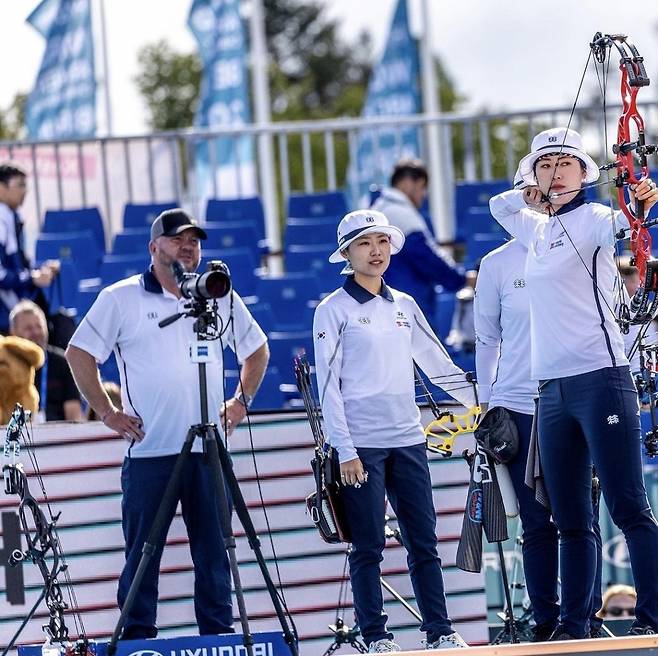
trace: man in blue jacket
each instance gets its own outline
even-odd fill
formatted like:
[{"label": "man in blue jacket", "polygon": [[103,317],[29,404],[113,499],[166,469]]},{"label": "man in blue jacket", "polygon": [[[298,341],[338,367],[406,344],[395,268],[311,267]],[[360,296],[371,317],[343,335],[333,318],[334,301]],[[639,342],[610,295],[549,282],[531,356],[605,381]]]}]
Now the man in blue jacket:
[{"label": "man in blue jacket", "polygon": [[442,250],[430,232],[424,219],[419,210],[427,194],[428,174],[426,167],[420,160],[405,159],[398,162],[393,171],[389,187],[384,188],[381,195],[374,204],[372,208],[383,212],[392,224],[402,230],[406,238],[404,247],[397,257],[393,259],[385,277],[387,284],[412,296],[418,304],[430,323],[436,324],[436,295],[435,288],[438,284],[448,291],[456,291],[463,287],[465,282],[464,274],[455,264],[450,255]]},{"label": "man in blue jacket", "polygon": [[26,298],[34,301],[47,313],[48,305],[40,289],[48,287],[59,270],[59,260],[49,260],[37,269],[32,269],[23,249],[23,223],[17,211],[23,203],[27,190],[26,173],[17,166],[10,164],[0,164],[0,334],[6,334],[9,328],[9,313],[20,300]]}]

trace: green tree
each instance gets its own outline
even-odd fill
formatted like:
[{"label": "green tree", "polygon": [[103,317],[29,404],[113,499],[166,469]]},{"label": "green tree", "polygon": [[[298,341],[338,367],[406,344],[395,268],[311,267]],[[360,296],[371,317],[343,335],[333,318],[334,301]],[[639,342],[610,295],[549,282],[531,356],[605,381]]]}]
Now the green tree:
[{"label": "green tree", "polygon": [[135,80],[139,91],[145,101],[149,111],[148,125],[155,130],[165,130],[189,127],[193,124],[195,106],[199,93],[202,69],[199,57],[194,53],[183,54],[174,51],[163,39],[155,43],[144,46],[138,53],[138,60],[140,71]]},{"label": "green tree", "polygon": [[[362,31],[351,44],[341,37],[339,21],[326,17],[324,6],[316,0],[264,0],[266,41],[270,58],[269,77],[273,121],[287,121],[359,116],[362,110],[372,65],[371,39],[367,33]],[[155,129],[173,129],[191,126],[199,91],[201,66],[197,55],[176,53],[163,42],[143,47],[139,54],[140,72],[137,78],[138,88],[149,109],[151,127]],[[440,104],[442,111],[456,111],[464,99],[457,91],[452,79],[437,58],[435,65],[440,85]],[[323,134],[312,134],[310,140],[315,188],[327,188],[326,154]],[[301,136],[292,135],[288,138],[290,183],[293,189],[303,189],[304,179]],[[349,154],[347,134],[335,134],[334,151],[337,185],[345,186]],[[453,147],[455,162],[463,155],[463,138],[456,132]]]},{"label": "green tree", "polygon": [[17,93],[11,103],[6,110],[0,110],[0,140],[17,140],[23,137],[25,132],[24,126],[25,122],[25,109],[27,98],[27,94],[23,93]]},{"label": "green tree", "polygon": [[340,22],[326,18],[324,7],[316,1],[300,0],[264,0],[266,37],[268,50],[272,61],[270,78],[273,116],[277,119],[315,118],[358,115],[362,106],[363,92],[371,67],[371,41],[367,32],[362,32],[353,43],[348,43],[339,36]]}]

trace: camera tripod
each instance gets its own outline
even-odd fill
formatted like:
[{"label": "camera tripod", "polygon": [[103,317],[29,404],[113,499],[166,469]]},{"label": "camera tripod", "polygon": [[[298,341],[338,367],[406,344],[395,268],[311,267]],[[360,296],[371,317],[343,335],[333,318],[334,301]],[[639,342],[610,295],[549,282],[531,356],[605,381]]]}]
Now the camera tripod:
[{"label": "camera tripod", "polygon": [[[512,590],[525,589],[525,583],[517,581],[519,560],[515,556],[511,582],[508,579],[505,559],[502,544],[498,542],[499,565],[501,569],[501,581],[504,588],[504,602],[503,610],[498,613],[498,617],[503,621],[503,627],[493,639],[491,645],[525,642],[529,641],[533,638],[530,623],[533,614],[531,604],[522,603],[522,612],[520,616],[515,616],[515,605]],[[520,534],[516,535],[514,553],[516,555],[519,547],[523,545],[523,539]],[[521,531],[521,526],[519,522],[519,531]]]},{"label": "camera tripod", "polygon": [[188,312],[175,314],[159,323],[161,328],[184,316],[195,317],[194,328],[198,340],[191,345],[191,360],[198,364],[201,416],[201,422],[190,427],[172,472],[146,542],[143,547],[140,561],[126,598],[122,611],[108,646],[108,656],[116,654],[117,643],[127,617],[131,609],[151,558],[165,538],[168,518],[178,502],[177,489],[196,437],[202,439],[204,455],[211,470],[219,511],[219,521],[230,566],[243,635],[243,643],[249,656],[253,656],[253,638],[250,631],[238,566],[235,537],[231,525],[231,513],[227,495],[228,488],[235,511],[247,535],[249,544],[254,553],[284,635],[292,656],[298,656],[296,637],[289,626],[279,594],[269,573],[260,547],[260,543],[233,469],[230,456],[215,423],[209,423],[206,363],[214,361],[207,342],[219,336],[217,329],[217,309],[216,300],[209,303],[203,299],[193,299],[188,305]]}]

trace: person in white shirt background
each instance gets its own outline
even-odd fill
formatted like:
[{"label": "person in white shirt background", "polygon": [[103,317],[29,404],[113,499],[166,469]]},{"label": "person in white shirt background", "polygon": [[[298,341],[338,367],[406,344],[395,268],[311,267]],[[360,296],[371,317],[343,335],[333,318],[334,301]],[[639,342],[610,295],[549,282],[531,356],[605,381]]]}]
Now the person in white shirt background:
[{"label": "person in white shirt background", "polygon": [[[542,469],[554,520],[560,533],[561,619],[552,639],[582,638],[589,634],[596,569],[596,541],[592,528],[591,469],[594,464],[611,517],[625,536],[638,597],[635,622],[630,634],[656,633],[658,626],[658,527],[650,507],[643,483],[638,398],[624,350],[624,340],[613,310],[617,273],[614,257],[617,231],[629,225],[624,216],[599,203],[587,203],[582,185],[598,180],[599,168],[584,150],[579,133],[566,128],[556,128],[539,133],[533,140],[530,153],[519,162],[519,171],[528,188],[505,192],[490,199],[490,209],[495,219],[528,249],[525,279],[529,291],[531,319],[531,375],[539,384],[538,435]],[[631,200],[643,200],[646,212],[658,201],[658,190],[649,178],[631,188]]]},{"label": "person in white shirt background", "polygon": [[338,246],[329,261],[346,263],[343,273],[349,274],[343,286],[324,299],[315,310],[313,333],[318,387],[327,436],[339,456],[348,528],[352,536],[352,549],[349,556],[350,572],[357,621],[370,652],[400,651],[386,625],[379,571],[384,547],[385,500],[386,495],[395,511],[408,557],[410,574],[429,648],[458,648],[468,646],[453,629],[447,611],[435,530],[436,520],[424,435],[415,398],[414,360],[434,384],[438,384],[467,408],[476,405],[475,393],[462,370],[453,364],[413,298],[386,285],[382,278],[392,255],[401,251],[405,236],[379,211],[361,210],[347,214],[338,226]]}]

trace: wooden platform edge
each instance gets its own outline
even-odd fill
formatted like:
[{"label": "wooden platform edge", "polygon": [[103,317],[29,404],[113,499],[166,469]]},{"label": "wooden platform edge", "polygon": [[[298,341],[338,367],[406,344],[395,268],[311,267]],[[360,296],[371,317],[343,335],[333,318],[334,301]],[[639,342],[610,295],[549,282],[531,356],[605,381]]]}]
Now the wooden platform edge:
[{"label": "wooden platform edge", "polygon": [[[597,654],[602,656],[616,654],[623,652],[634,652],[634,656],[642,656],[646,654],[658,655],[658,635],[651,635],[647,636],[629,636],[581,640],[534,643],[506,644],[468,647],[463,653],[475,656],[534,656],[558,654],[562,655],[579,654]],[[425,656],[445,654],[445,650],[400,651],[400,656],[406,655]]]}]

